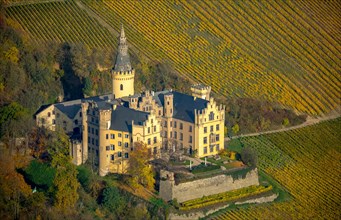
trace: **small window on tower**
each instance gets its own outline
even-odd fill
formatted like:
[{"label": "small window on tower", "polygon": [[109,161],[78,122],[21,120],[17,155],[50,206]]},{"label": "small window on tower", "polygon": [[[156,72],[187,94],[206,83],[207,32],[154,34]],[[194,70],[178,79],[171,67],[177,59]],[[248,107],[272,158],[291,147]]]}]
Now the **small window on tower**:
[{"label": "small window on tower", "polygon": [[120,85],[120,89],[122,92],[123,88],[123,84]]}]

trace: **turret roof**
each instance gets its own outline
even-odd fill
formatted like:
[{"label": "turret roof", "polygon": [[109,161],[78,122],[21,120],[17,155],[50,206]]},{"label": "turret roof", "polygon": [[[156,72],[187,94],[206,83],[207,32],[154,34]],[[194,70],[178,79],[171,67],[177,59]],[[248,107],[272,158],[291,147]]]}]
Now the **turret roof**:
[{"label": "turret roof", "polygon": [[121,29],[121,33],[120,33],[118,49],[117,53],[116,60],[113,70],[119,72],[131,71],[132,69],[130,61],[130,57],[128,51],[128,47],[124,29],[122,24]]}]

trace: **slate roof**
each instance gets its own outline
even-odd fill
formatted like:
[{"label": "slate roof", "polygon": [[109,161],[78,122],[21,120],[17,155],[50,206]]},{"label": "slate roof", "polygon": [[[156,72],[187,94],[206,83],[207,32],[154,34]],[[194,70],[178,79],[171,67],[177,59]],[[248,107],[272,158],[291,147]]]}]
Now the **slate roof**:
[{"label": "slate roof", "polygon": [[38,114],[44,110],[48,107],[52,105],[53,105],[71,119],[73,119],[81,108],[81,103],[87,101],[93,101],[99,103],[110,100],[113,97],[112,94],[107,94],[109,95],[105,95],[92,97],[80,99],[52,104],[44,105],[39,108],[34,115],[36,116]]},{"label": "slate roof", "polygon": [[116,58],[116,61],[113,70],[118,72],[122,71],[121,72],[131,71],[132,69],[130,61],[130,57],[128,51],[128,46],[127,44],[124,29],[122,24],[119,40],[118,50]]},{"label": "slate roof", "polygon": [[130,132],[132,132],[132,122],[133,120],[135,125],[142,125],[143,122],[147,120],[149,113],[144,112],[135,110],[121,106],[117,106],[115,110],[112,111],[111,120],[111,124],[110,129],[115,130]]},{"label": "slate roof", "polygon": [[[194,110],[201,110],[207,107],[207,103],[210,102],[204,99],[198,98],[194,100],[193,96],[173,91],[174,92],[169,92],[174,95],[173,96],[173,117],[180,120],[187,121],[193,123],[195,122],[195,119]],[[164,95],[168,93],[157,93],[158,98],[159,100],[163,107],[164,105]]]}]

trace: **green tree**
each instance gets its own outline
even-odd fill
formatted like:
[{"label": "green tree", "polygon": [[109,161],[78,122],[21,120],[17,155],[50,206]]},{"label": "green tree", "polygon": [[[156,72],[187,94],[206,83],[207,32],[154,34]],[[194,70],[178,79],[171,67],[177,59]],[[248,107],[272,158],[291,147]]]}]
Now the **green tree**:
[{"label": "green tree", "polygon": [[128,172],[130,176],[128,181],[133,188],[137,188],[139,184],[143,185],[145,187],[150,190],[153,189],[155,182],[154,176],[152,168],[149,164],[148,162],[149,162],[150,157],[146,144],[140,142],[135,144],[134,149],[130,154],[129,161],[129,165]]},{"label": "green tree", "polygon": [[117,216],[119,216],[123,213],[127,203],[122,195],[121,197],[120,191],[117,188],[113,186],[108,186],[110,187],[106,187],[103,192],[103,196],[102,203],[105,208],[109,211],[113,213],[116,213]]},{"label": "green tree", "polygon": [[25,169],[26,177],[29,180],[37,186],[45,190],[47,190],[51,187],[52,187],[56,171],[53,167],[46,163],[39,162],[36,160],[32,160],[29,166]]},{"label": "green tree", "polygon": [[241,159],[243,162],[245,164],[252,167],[256,167],[257,163],[257,155],[256,151],[249,147],[244,147],[240,153]]},{"label": "green tree", "polygon": [[55,179],[54,177],[53,185],[54,205],[62,210],[67,211],[73,208],[79,197],[77,191],[80,185],[77,179],[78,172],[76,166],[71,163],[71,158],[69,155],[68,138],[65,133],[61,130],[56,132],[56,136],[53,138],[52,143],[50,143],[48,151],[52,159],[51,164],[56,170]]},{"label": "green tree", "polygon": [[77,191],[79,187],[79,183],[77,179],[77,170],[75,165],[71,163],[70,157],[65,155],[61,153],[58,153],[54,155],[53,154],[52,165],[56,170],[56,174],[53,182],[54,204],[56,207],[66,211],[74,207],[79,197]]},{"label": "green tree", "polygon": [[235,136],[239,131],[239,126],[240,125],[236,124],[232,127],[232,130]]},{"label": "green tree", "polygon": [[288,118],[284,118],[282,124],[284,126],[288,126],[289,124],[290,123]]}]

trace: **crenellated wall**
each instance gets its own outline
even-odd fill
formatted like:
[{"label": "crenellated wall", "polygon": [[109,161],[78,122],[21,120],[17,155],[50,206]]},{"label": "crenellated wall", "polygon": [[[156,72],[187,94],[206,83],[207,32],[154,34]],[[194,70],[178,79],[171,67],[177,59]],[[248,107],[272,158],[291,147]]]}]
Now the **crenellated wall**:
[{"label": "crenellated wall", "polygon": [[174,179],[174,173],[167,171],[161,171],[160,190],[160,197],[167,201],[171,200],[176,198],[178,202],[182,202],[206,196],[225,192],[246,187],[254,185],[259,185],[258,174],[257,167],[256,169],[249,171],[244,178],[233,179],[232,175],[226,175],[224,174],[208,178],[182,183],[176,185]]}]

